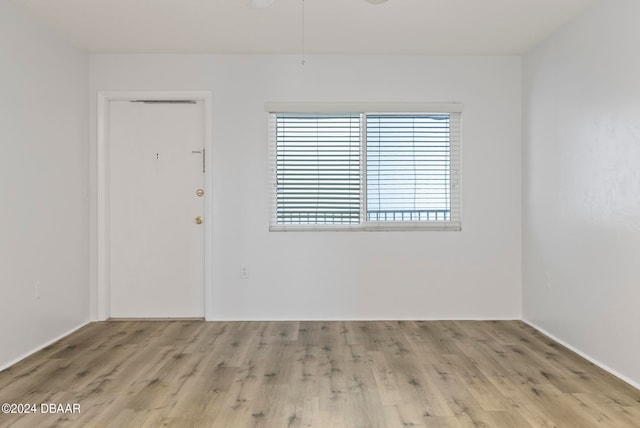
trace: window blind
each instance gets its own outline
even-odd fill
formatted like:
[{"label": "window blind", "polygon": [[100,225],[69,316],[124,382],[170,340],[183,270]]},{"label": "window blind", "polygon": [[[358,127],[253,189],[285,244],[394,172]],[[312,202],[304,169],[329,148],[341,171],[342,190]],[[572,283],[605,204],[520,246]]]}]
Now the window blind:
[{"label": "window blind", "polygon": [[266,103],[265,108],[269,113],[269,146],[272,195],[270,230],[461,230],[460,195],[460,134],[461,104],[385,103],[381,104],[353,103],[324,104],[320,103]]},{"label": "window blind", "polygon": [[366,114],[366,172],[367,194],[367,221],[383,221],[387,222],[408,221],[451,221],[451,167],[450,114]]},{"label": "window blind", "polygon": [[277,113],[272,115],[275,138],[275,205],[274,209],[275,225],[347,225],[360,223],[360,114]]}]

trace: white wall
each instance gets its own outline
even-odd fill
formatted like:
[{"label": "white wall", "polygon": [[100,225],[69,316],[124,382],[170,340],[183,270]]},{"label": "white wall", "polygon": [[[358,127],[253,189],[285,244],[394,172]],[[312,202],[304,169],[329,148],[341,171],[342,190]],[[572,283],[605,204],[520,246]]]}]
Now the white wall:
[{"label": "white wall", "polygon": [[[296,56],[91,55],[91,95],[93,104],[99,91],[148,90],[211,90],[213,95],[213,189],[214,207],[213,302],[215,319],[371,319],[520,318],[521,182],[521,59],[516,57],[484,58],[389,56],[312,56],[303,67]],[[269,195],[267,149],[267,116],[263,109],[264,101],[463,101],[463,232],[269,232]],[[240,264],[249,265],[250,279],[243,280],[239,277]]]},{"label": "white wall", "polygon": [[640,4],[637,0],[600,0],[580,18],[524,58],[523,98],[524,102],[523,256],[523,313],[525,318],[635,384],[640,385],[640,174],[640,53],[638,49]]},{"label": "white wall", "polygon": [[[25,16],[6,0],[0,0],[0,143],[0,354],[0,369],[58,337],[86,323],[89,319],[88,216],[88,58],[57,40],[55,36]],[[35,286],[39,281],[40,300],[35,299]]]}]

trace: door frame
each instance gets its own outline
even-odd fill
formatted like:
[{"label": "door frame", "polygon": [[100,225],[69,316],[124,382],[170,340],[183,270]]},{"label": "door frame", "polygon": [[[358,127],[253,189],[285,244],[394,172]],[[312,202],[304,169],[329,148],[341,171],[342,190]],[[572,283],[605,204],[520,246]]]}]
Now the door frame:
[{"label": "door frame", "polygon": [[96,229],[92,237],[95,243],[91,245],[94,250],[90,256],[92,268],[91,301],[91,320],[96,321],[107,320],[110,316],[110,286],[109,235],[110,230],[108,198],[109,190],[109,119],[109,105],[110,101],[155,100],[185,100],[202,101],[204,106],[205,162],[207,166],[204,175],[204,255],[204,308],[205,320],[213,320],[213,275],[212,266],[213,234],[212,216],[213,210],[212,175],[212,97],[210,91],[128,91],[124,92],[97,92],[97,137],[95,149],[96,157],[96,165],[95,176],[96,190],[92,199],[95,215],[92,215],[92,223]]}]

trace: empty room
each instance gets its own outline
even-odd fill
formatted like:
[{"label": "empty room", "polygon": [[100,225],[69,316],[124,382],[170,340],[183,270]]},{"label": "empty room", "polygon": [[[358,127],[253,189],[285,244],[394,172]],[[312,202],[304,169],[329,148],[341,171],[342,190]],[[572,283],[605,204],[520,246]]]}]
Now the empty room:
[{"label": "empty room", "polygon": [[0,0],[0,427],[640,427],[640,25],[640,1],[627,0]]}]

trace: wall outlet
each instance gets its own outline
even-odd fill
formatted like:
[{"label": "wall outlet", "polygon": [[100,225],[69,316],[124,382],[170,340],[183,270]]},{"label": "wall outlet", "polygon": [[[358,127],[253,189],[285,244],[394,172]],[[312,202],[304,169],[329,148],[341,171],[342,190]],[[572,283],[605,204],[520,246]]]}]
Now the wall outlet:
[{"label": "wall outlet", "polygon": [[551,288],[551,276],[549,272],[545,272],[546,280],[546,288],[549,289]]},{"label": "wall outlet", "polygon": [[248,279],[249,277],[249,267],[246,265],[241,265],[240,268],[240,278],[243,279]]}]

